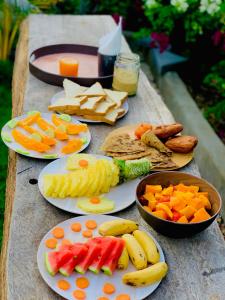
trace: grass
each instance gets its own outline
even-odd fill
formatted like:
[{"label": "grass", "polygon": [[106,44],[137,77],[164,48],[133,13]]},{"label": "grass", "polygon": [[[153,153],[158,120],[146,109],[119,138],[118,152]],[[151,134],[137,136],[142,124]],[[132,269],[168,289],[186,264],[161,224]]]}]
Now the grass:
[{"label": "grass", "polygon": [[[1,69],[0,78],[0,129],[11,117],[11,109],[12,105],[11,100],[11,88],[12,66],[12,62],[8,61],[3,61],[5,62],[0,61],[0,71]],[[8,155],[8,150],[1,140],[0,143],[0,248],[2,243],[2,230],[4,218],[5,198],[5,191],[7,171]]]}]

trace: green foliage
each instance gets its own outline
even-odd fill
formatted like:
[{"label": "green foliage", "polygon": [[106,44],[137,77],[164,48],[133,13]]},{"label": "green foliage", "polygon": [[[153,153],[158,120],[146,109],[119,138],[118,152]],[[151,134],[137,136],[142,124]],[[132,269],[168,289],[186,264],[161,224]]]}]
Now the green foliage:
[{"label": "green foliage", "polygon": [[223,100],[214,105],[209,107],[204,110],[204,116],[209,120],[211,120],[211,123],[214,124],[216,123],[214,122],[218,122],[222,120],[225,120],[225,100]]},{"label": "green foliage", "polygon": [[200,0],[181,0],[176,2],[182,3],[184,7],[177,5],[171,5],[172,1],[160,0],[156,1],[150,0],[154,4],[150,5],[148,4],[149,0],[146,0],[144,6],[144,12],[149,22],[149,27],[152,32],[163,32],[171,36],[178,30],[183,30],[184,38],[187,43],[192,43],[197,41],[198,37],[209,31],[213,32],[215,30],[221,29],[221,30],[225,29],[225,3],[223,3],[219,6],[219,10],[215,12],[210,12],[204,11],[204,7],[201,8],[200,4],[201,4]]},{"label": "green foliage", "polygon": [[213,89],[221,98],[225,98],[225,60],[222,60],[222,61],[212,67],[210,73],[206,75],[206,76],[203,81],[203,84],[207,87]]},{"label": "green foliage", "polygon": [[[0,129],[11,117],[11,87],[12,67],[12,62],[8,61],[0,61],[0,89]],[[5,198],[5,187],[7,171],[8,155],[8,150],[1,140],[0,142],[0,246],[1,248],[2,234],[2,228],[4,216]]]},{"label": "green foliage", "polygon": [[96,7],[95,12],[100,13],[111,14],[116,13],[121,15],[125,17],[126,15],[127,17],[128,9],[128,8],[132,6],[133,5],[133,1],[131,0],[122,0],[124,1],[116,0],[99,0],[101,1],[96,1],[97,3]]}]

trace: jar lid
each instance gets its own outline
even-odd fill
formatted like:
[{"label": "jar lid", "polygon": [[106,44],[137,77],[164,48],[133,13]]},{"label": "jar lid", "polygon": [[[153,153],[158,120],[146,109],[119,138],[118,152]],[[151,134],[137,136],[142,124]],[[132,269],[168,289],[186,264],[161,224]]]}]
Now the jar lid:
[{"label": "jar lid", "polygon": [[140,56],[138,54],[132,53],[127,53],[123,52],[118,54],[117,59],[118,61],[124,64],[136,63],[140,63]]}]

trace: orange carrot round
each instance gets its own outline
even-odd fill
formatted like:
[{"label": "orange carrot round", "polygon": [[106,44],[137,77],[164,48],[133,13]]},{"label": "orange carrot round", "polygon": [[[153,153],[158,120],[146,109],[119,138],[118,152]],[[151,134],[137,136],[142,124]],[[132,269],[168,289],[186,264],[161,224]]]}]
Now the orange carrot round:
[{"label": "orange carrot round", "polygon": [[105,283],[102,290],[103,290],[104,293],[109,294],[113,294],[115,291],[116,290],[114,285],[110,283]]},{"label": "orange carrot round", "polygon": [[82,160],[79,160],[79,166],[82,167],[87,167],[88,165],[88,161],[84,159],[80,159]]},{"label": "orange carrot round", "polygon": [[91,238],[93,235],[92,230],[84,230],[82,233],[83,237],[87,238]]},{"label": "orange carrot round", "polygon": [[95,220],[88,220],[88,222],[87,220],[85,224],[87,228],[92,230],[96,228],[97,226],[97,224]]},{"label": "orange carrot round", "polygon": [[121,294],[117,296],[115,300],[130,300],[131,299],[129,295],[127,294]]},{"label": "orange carrot round", "polygon": [[72,244],[70,240],[68,239],[63,239],[61,243],[63,245],[71,245]]},{"label": "orange carrot round", "polygon": [[90,202],[94,204],[99,204],[101,201],[102,200],[98,197],[94,197],[90,199]]},{"label": "orange carrot round", "polygon": [[55,227],[52,231],[53,236],[58,239],[65,237],[64,236],[64,229],[60,227]]},{"label": "orange carrot round", "polygon": [[45,241],[45,246],[50,249],[52,249],[56,248],[57,244],[57,239],[53,238],[50,238]]},{"label": "orange carrot round", "polygon": [[71,224],[71,230],[75,232],[80,232],[81,230],[81,224],[77,222],[78,223],[75,223]]},{"label": "orange carrot round", "polygon": [[100,297],[96,300],[109,300],[109,298],[107,297],[101,296],[103,297]]},{"label": "orange carrot round", "polygon": [[80,277],[76,279],[76,284],[78,288],[83,289],[87,288],[89,285],[89,280],[85,277]]},{"label": "orange carrot round", "polygon": [[73,297],[78,300],[82,300],[86,299],[86,295],[85,291],[81,290],[75,290],[73,293]]},{"label": "orange carrot round", "polygon": [[69,282],[65,280],[59,280],[57,283],[58,288],[62,290],[66,290],[65,291],[67,290],[71,288],[69,287],[71,287]]}]

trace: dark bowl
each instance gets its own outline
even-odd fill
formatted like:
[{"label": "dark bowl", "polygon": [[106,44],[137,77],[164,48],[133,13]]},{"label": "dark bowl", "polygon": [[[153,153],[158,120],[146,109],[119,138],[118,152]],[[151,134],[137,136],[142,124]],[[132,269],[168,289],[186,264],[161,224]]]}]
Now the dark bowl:
[{"label": "dark bowl", "polygon": [[[158,232],[164,235],[174,238],[182,238],[191,236],[196,234],[206,229],[215,219],[219,212],[221,208],[222,201],[220,196],[216,189],[210,184],[207,181],[195,176],[185,173],[173,171],[169,171],[165,172],[160,172],[152,174],[144,178],[138,185],[136,191],[136,202],[140,213],[144,220],[154,229]],[[175,185],[181,183],[181,182],[187,185],[196,185],[200,187],[200,191],[204,192],[208,192],[212,208],[209,212],[212,217],[208,220],[196,223],[191,223],[187,224],[179,223],[158,218],[145,210],[142,205],[140,201],[141,197],[144,193],[146,184],[152,184],[150,185],[159,184],[167,188],[171,184]]]}]

